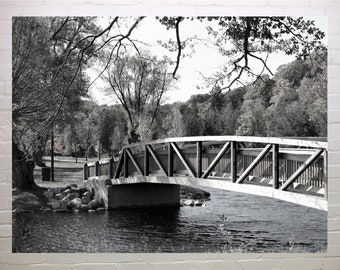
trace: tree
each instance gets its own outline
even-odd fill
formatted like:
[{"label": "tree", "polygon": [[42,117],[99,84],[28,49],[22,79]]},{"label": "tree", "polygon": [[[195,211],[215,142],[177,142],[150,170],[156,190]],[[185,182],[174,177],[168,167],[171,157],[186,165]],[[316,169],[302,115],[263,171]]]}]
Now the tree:
[{"label": "tree", "polygon": [[[13,81],[12,85],[13,93],[12,105],[13,121],[13,149],[21,152],[14,154],[13,167],[21,164],[21,168],[14,168],[17,172],[13,177],[17,188],[32,186],[23,172],[27,170],[24,160],[31,155],[39,162],[39,158],[48,138],[51,126],[57,122],[65,106],[65,100],[73,97],[73,101],[81,98],[82,89],[84,78],[81,68],[81,63],[74,53],[67,51],[68,45],[81,35],[90,33],[84,29],[91,29],[91,20],[84,21],[79,18],[72,21],[73,28],[63,29],[63,40],[55,36],[59,28],[64,22],[63,18],[19,17],[13,19],[13,60],[12,71]],[[22,161],[14,160],[17,156],[22,156]]]},{"label": "tree", "polygon": [[247,91],[244,96],[244,100],[241,109],[239,120],[238,119],[239,126],[236,132],[237,135],[258,136],[266,136],[267,134],[265,117],[266,111],[270,104],[269,103],[272,96],[272,91],[274,83],[268,76],[264,76],[263,78],[259,79],[253,84],[246,87]]},{"label": "tree", "polygon": [[287,65],[280,67],[277,73],[274,77],[275,85],[273,89],[273,95],[271,99],[269,107],[266,114],[268,135],[273,136],[323,136],[327,135],[327,91],[326,54],[322,53],[314,52],[307,60],[297,60]]},{"label": "tree", "polygon": [[237,130],[239,126],[239,120],[238,122],[241,112],[241,108],[244,101],[244,96],[246,92],[247,87],[240,87],[240,88],[230,91],[226,93],[224,98],[223,99],[225,105],[221,108],[220,115],[221,117],[222,115],[223,127],[222,134],[227,135],[235,135]]},{"label": "tree", "polygon": [[110,90],[114,97],[118,99],[120,103],[126,111],[129,125],[128,143],[139,141],[141,137],[147,136],[151,138],[153,134],[145,135],[149,132],[151,132],[151,128],[156,118],[162,101],[164,96],[165,92],[169,90],[171,83],[167,69],[167,59],[159,60],[148,55],[142,56],[133,56],[125,55],[116,59],[107,69],[107,74],[104,78],[110,85]]},{"label": "tree", "polygon": [[[228,63],[220,70],[210,77],[206,78],[207,83],[212,87],[212,93],[218,93],[225,90],[229,91],[237,83],[244,84],[241,78],[251,76],[257,79],[265,72],[274,75],[267,64],[268,54],[278,51],[282,51],[289,55],[295,55],[299,58],[303,58],[307,56],[314,50],[325,50],[321,41],[325,34],[316,27],[313,21],[309,20],[305,21],[302,17],[297,18],[289,17],[225,17],[165,17],[159,18],[159,21],[169,29],[174,29],[176,36],[176,46],[170,46],[170,50],[177,50],[177,56],[175,68],[173,74],[175,76],[183,51],[190,39],[182,41],[180,34],[180,25],[186,20],[192,20],[196,19],[202,22],[216,22],[217,25],[207,27],[209,35],[214,39],[214,42],[220,53],[228,59]],[[255,61],[262,65],[262,71],[257,74],[251,69],[251,61]]]}]

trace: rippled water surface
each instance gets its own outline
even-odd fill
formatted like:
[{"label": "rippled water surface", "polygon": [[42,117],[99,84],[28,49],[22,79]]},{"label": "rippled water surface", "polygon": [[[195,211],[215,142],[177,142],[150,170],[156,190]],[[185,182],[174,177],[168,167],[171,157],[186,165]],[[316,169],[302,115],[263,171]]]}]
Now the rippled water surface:
[{"label": "rippled water surface", "polygon": [[325,252],[327,245],[327,212],[317,210],[269,198],[256,196],[213,189],[204,189],[211,193],[211,201],[207,202],[206,207],[190,207],[135,210],[110,211],[91,213],[54,213],[48,212],[13,215],[13,252]]}]

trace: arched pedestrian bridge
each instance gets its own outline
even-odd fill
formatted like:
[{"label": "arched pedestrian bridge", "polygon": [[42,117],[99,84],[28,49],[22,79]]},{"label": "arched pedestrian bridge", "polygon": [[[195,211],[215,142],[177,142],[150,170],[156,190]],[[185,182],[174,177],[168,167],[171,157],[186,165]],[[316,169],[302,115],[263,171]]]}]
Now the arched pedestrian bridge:
[{"label": "arched pedestrian bridge", "polygon": [[327,210],[327,143],[325,139],[317,138],[307,138],[303,139],[263,137],[229,136],[204,136],[200,137],[186,137],[162,139],[144,143],[133,144],[123,147],[119,157],[107,160],[84,164],[84,179],[89,187],[93,188],[98,196],[103,199],[107,208],[138,207],[160,205],[174,205],[179,204],[179,185],[209,187],[269,197],[323,210]]}]

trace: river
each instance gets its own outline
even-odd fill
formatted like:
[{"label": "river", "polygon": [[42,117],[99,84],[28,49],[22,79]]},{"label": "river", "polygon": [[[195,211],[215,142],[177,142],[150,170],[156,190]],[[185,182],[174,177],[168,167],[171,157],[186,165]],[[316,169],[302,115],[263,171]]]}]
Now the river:
[{"label": "river", "polygon": [[117,210],[89,213],[57,213],[49,212],[13,214],[13,252],[117,252],[168,252],[185,253],[208,252],[325,252],[327,247],[327,212],[301,206],[269,198],[214,189],[205,188],[211,195],[211,200],[202,207],[192,207],[126,210]]}]

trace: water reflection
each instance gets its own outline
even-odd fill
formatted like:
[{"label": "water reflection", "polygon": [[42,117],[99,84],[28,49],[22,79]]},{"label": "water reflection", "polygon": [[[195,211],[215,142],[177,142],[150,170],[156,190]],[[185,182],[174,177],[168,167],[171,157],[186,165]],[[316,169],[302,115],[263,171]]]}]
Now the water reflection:
[{"label": "water reflection", "polygon": [[206,207],[194,207],[142,209],[88,213],[41,213],[13,215],[13,252],[314,252],[325,251],[327,244],[327,213],[325,212],[288,203],[268,198],[242,194],[219,190],[209,189],[212,199],[208,202]]}]

